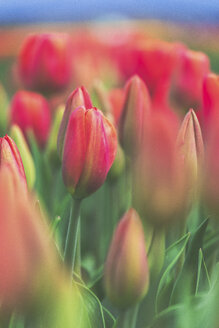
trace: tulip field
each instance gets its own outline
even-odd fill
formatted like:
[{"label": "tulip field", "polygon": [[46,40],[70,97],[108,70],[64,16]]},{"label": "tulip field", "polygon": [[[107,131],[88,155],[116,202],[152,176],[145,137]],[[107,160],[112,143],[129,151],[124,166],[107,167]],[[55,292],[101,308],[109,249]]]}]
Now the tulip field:
[{"label": "tulip field", "polygon": [[23,27],[0,28],[0,283],[0,328],[219,328],[219,87],[219,48],[215,41],[219,31],[211,29],[205,34],[194,28],[190,35],[190,29],[177,26],[172,30],[171,25],[145,25],[139,24],[113,27],[106,24],[89,26]]}]

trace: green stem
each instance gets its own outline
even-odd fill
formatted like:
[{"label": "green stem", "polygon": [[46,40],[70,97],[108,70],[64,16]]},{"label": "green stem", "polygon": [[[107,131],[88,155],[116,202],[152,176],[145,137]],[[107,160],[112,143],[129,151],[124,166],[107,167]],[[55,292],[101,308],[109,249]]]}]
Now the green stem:
[{"label": "green stem", "polygon": [[120,315],[116,323],[115,328],[136,328],[137,318],[138,313],[139,309],[139,302],[138,304],[126,311],[121,311]]},{"label": "green stem", "polygon": [[64,259],[65,263],[68,265],[71,270],[71,272],[74,272],[75,268],[75,262],[77,263],[77,267],[81,265],[77,262],[80,261],[80,256],[78,253],[77,257],[77,261],[75,260],[77,252],[77,250],[76,252],[78,242],[76,241],[78,240],[80,241],[79,235],[80,231],[79,224],[80,226],[80,208],[81,200],[72,199],[72,205],[70,213],[68,228],[65,246]]}]

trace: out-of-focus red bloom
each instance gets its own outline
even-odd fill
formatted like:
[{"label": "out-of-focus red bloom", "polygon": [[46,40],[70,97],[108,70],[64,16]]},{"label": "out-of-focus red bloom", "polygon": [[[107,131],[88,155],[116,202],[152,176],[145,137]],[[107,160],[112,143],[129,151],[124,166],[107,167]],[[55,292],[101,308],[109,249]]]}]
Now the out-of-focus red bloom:
[{"label": "out-of-focus red bloom", "polygon": [[200,181],[202,172],[204,155],[204,148],[201,129],[196,115],[194,111],[191,109],[186,115],[183,121],[179,132],[177,141],[177,145],[179,149],[182,161],[182,167],[184,167],[185,172],[185,176],[187,183],[187,192],[190,196],[189,197],[192,201],[196,195],[198,190],[200,186]]},{"label": "out-of-focus red bloom", "polygon": [[118,89],[111,89],[109,92],[108,97],[111,105],[112,111],[112,112],[116,126],[118,126],[124,103],[125,97],[125,93],[123,89],[122,89],[116,88]]},{"label": "out-of-focus red bloom", "polygon": [[27,309],[35,301],[43,299],[42,292],[45,292],[49,286],[51,279],[54,275],[53,271],[57,263],[55,252],[51,245],[51,241],[45,224],[37,214],[34,208],[33,201],[24,189],[22,184],[18,183],[14,185],[13,177],[10,167],[3,165],[0,170],[0,291],[1,307],[9,309],[20,309],[24,307]]},{"label": "out-of-focus red bloom", "polygon": [[133,171],[133,204],[143,219],[150,220],[152,224],[165,224],[180,217],[185,206],[185,190],[184,173],[180,156],[176,146],[177,130],[175,125],[161,112],[157,112],[150,116],[150,122],[147,126],[144,143],[140,153],[135,162]]},{"label": "out-of-focus red bloom", "polygon": [[203,81],[205,77],[209,72],[210,68],[209,59],[204,53],[190,50],[189,49],[185,49],[181,52],[179,64],[179,69],[177,73],[175,84],[176,84],[176,92],[180,102],[186,107],[195,105],[197,108],[197,105],[200,106],[202,99],[202,93]]},{"label": "out-of-focus red bloom", "polygon": [[25,87],[43,92],[48,92],[60,90],[68,85],[70,81],[72,73],[72,54],[70,40],[69,36],[67,34],[59,33],[51,33],[49,34],[34,34],[27,37],[24,41],[18,59],[18,72],[21,80]]},{"label": "out-of-focus red bloom", "polygon": [[108,119],[102,114],[102,112],[95,108],[86,109],[85,107],[79,107],[72,111],[69,118],[67,127],[63,137],[64,141],[63,147],[62,168],[64,183],[71,194],[76,198],[81,199],[96,191],[104,182],[108,172],[115,158],[117,150],[117,138],[115,129]]},{"label": "out-of-focus red bloom", "polygon": [[114,234],[105,265],[105,282],[106,294],[115,306],[125,309],[135,304],[143,298],[147,291],[149,283],[149,274],[146,250],[143,227],[140,219],[137,213],[134,209],[130,209],[123,217],[119,223]]},{"label": "out-of-focus red bloom", "polygon": [[6,137],[0,138],[0,167],[1,167],[6,165],[10,167],[13,172],[14,175],[20,178],[22,182],[26,185],[26,178],[22,161],[20,154],[16,145],[12,138],[11,139],[8,135],[4,136]]},{"label": "out-of-focus red bloom", "polygon": [[134,76],[126,83],[125,90],[125,96],[124,105],[120,119],[119,126],[119,135],[122,146],[127,154],[132,156],[138,152],[141,147],[144,132],[146,128],[146,124],[151,108],[151,103],[149,94],[147,88],[145,84],[138,76]]},{"label": "out-of-focus red bloom", "polygon": [[218,121],[219,117],[219,76],[215,74],[211,73],[210,73],[205,77],[203,85],[203,107],[201,113],[201,119],[204,131],[206,133],[210,132],[210,129],[215,120]]},{"label": "out-of-focus red bloom", "polygon": [[25,91],[18,91],[14,96],[11,103],[10,112],[10,120],[12,124],[17,124],[21,129],[26,136],[27,136],[28,129],[33,132],[38,144],[42,147],[44,146],[47,140],[49,134],[51,119],[50,109],[48,104],[45,98],[41,94]]},{"label": "out-of-focus red bloom", "polygon": [[82,106],[86,108],[87,109],[92,108],[92,103],[89,95],[85,87],[82,86],[77,88],[72,92],[68,98],[60,127],[58,137],[57,145],[59,156],[62,157],[63,147],[65,136],[66,131],[70,116],[73,111],[77,108]]}]

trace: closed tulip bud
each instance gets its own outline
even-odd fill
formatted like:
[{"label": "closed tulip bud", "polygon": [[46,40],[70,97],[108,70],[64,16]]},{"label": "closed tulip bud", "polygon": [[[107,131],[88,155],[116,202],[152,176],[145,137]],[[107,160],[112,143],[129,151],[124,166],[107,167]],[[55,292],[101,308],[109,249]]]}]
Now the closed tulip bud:
[{"label": "closed tulip bud", "polygon": [[112,112],[116,126],[118,126],[120,119],[124,103],[125,94],[123,89],[113,89],[109,91],[108,98],[111,105],[112,111]]},{"label": "closed tulip bud", "polygon": [[178,135],[177,143],[180,153],[182,161],[182,165],[185,170],[185,177],[188,182],[188,193],[193,199],[196,194],[198,189],[198,185],[200,181],[201,171],[203,164],[204,148],[201,129],[196,115],[194,111],[191,109],[186,115],[182,123],[181,128]]},{"label": "closed tulip bud", "polygon": [[112,304],[121,309],[125,309],[136,304],[138,302],[144,297],[148,289],[149,283],[149,274],[143,227],[140,219],[137,213],[134,209],[130,209],[123,217],[120,221],[117,227],[113,237],[105,265],[105,286],[107,297],[111,300]]},{"label": "closed tulip bud", "polygon": [[108,172],[115,158],[117,150],[117,138],[115,129],[111,123],[98,109],[94,108],[87,109],[84,107],[80,107],[71,112],[65,134],[63,150],[62,163],[63,180],[69,192],[77,199],[81,199],[96,191],[104,182]]},{"label": "closed tulip bud", "polygon": [[166,224],[180,217],[185,205],[185,194],[184,177],[182,167],[181,159],[178,153],[176,145],[177,132],[176,125],[163,113],[159,112],[150,116],[150,122],[147,126],[146,136],[144,146],[141,151],[134,164],[133,171],[133,204],[142,218],[149,221],[154,225]]},{"label": "closed tulip bud", "polygon": [[44,294],[49,288],[51,282],[54,276],[55,268],[58,267],[55,252],[51,244],[51,240],[45,224],[35,212],[33,202],[29,195],[24,191],[23,184],[18,182],[15,189],[10,168],[6,165],[2,165],[0,172],[0,265],[0,290],[1,308],[9,310],[26,310],[36,302],[43,302]]},{"label": "closed tulip bud", "polygon": [[62,89],[68,85],[70,81],[72,73],[72,54],[71,50],[70,39],[68,35],[63,33],[51,33],[45,34],[34,34],[27,37],[22,45],[20,53],[18,57],[18,73],[23,85],[27,88],[43,92],[53,92]]},{"label": "closed tulip bud", "polygon": [[60,157],[62,157],[63,151],[63,146],[67,127],[71,113],[77,108],[81,106],[85,107],[87,109],[92,108],[92,103],[89,95],[86,89],[83,86],[76,89],[72,92],[68,98],[63,116],[60,127],[58,137],[57,146],[58,152]]},{"label": "closed tulip bud", "polygon": [[21,129],[26,137],[29,131],[33,132],[34,135],[40,147],[44,147],[46,143],[49,134],[51,119],[50,109],[48,104],[45,98],[39,94],[31,92],[25,91],[18,91],[14,96],[11,103],[10,110],[10,118],[11,124],[17,124]]},{"label": "closed tulip bud", "polygon": [[143,136],[144,131],[148,116],[150,112],[150,99],[148,91],[144,82],[137,76],[133,76],[127,83],[125,89],[125,96],[124,105],[121,116],[119,126],[119,135],[122,147],[123,147],[127,155],[132,156],[141,148]]},{"label": "closed tulip bud", "polygon": [[14,174],[26,185],[26,178],[21,156],[17,147],[13,139],[6,135],[5,137],[1,138],[0,139],[0,167],[5,166],[3,165],[9,166]]},{"label": "closed tulip bud", "polygon": [[10,130],[10,134],[14,141],[15,141],[21,156],[27,181],[27,184],[30,189],[32,189],[34,185],[36,176],[35,171],[35,167],[33,159],[27,143],[21,130],[17,125],[13,125]]}]

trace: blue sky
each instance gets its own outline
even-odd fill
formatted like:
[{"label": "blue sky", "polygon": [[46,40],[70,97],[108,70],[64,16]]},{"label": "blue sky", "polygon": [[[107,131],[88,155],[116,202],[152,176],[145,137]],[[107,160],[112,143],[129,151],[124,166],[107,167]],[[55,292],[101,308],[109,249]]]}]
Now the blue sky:
[{"label": "blue sky", "polygon": [[133,0],[28,0],[0,0],[0,24],[39,22],[66,21],[80,21],[98,19],[104,19],[116,17],[133,18],[155,18],[185,21],[202,22],[202,21],[215,24],[219,24],[219,0]]}]

